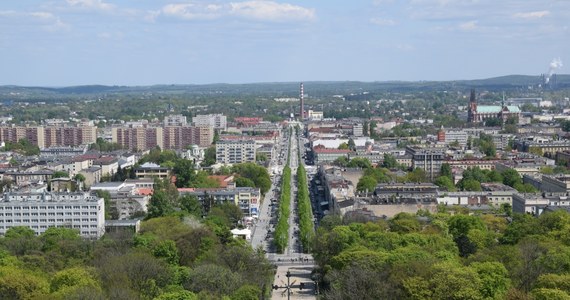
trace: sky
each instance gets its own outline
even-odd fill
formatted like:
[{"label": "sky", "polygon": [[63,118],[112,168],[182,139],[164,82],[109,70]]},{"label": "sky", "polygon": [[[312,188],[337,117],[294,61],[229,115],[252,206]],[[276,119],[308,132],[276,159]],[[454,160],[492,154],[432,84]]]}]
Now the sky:
[{"label": "sky", "polygon": [[554,73],[565,73],[564,61],[570,60],[570,0],[310,0],[306,1],[232,0],[27,0],[23,1],[0,1],[0,85],[65,86],[94,84],[125,85],[330,81],[448,80],[477,79],[513,74],[536,75],[549,72],[551,64],[557,68]]}]

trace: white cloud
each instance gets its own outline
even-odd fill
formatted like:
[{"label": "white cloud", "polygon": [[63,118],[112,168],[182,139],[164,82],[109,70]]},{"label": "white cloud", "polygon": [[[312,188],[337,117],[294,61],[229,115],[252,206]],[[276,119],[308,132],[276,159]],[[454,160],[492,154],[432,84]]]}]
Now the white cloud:
[{"label": "white cloud", "polygon": [[212,19],[220,17],[223,12],[222,10],[222,6],[213,4],[203,5],[192,3],[188,3],[184,4],[169,4],[163,7],[160,13],[166,16],[176,17],[188,20],[205,19]]},{"label": "white cloud", "polygon": [[522,13],[516,13],[512,16],[515,18],[524,19],[539,19],[549,15],[551,11],[545,10],[541,11],[537,11]]},{"label": "white cloud", "polygon": [[255,1],[235,2],[229,4],[231,8],[230,13],[243,17],[260,20],[271,21],[307,20],[311,20],[315,18],[315,13],[314,9],[310,9],[286,3],[279,3],[271,1],[265,1],[253,0]]},{"label": "white cloud", "polygon": [[54,15],[53,13],[44,11],[26,12],[21,12],[15,11],[9,10],[11,11],[0,11],[0,17],[4,17],[11,25],[17,26],[20,24],[32,25],[32,27],[39,28],[43,30],[52,32],[65,30],[69,30],[71,27],[70,25],[62,21],[59,16]]},{"label": "white cloud", "polygon": [[252,0],[254,1],[232,2],[225,4],[205,4],[196,2],[169,4],[164,6],[158,11],[150,11],[147,19],[154,21],[158,16],[173,17],[188,20],[207,20],[233,16],[246,19],[280,22],[289,21],[305,21],[315,19],[315,10],[286,3],[279,3],[271,1]]},{"label": "white cloud", "polygon": [[78,7],[86,9],[104,10],[107,11],[114,9],[116,7],[112,4],[106,3],[101,0],[66,0],[68,4],[74,7]]},{"label": "white cloud", "polygon": [[370,21],[370,23],[381,26],[392,26],[396,25],[396,23],[395,21],[391,19],[376,18],[372,18],[368,21]]},{"label": "white cloud", "polygon": [[478,27],[477,25],[478,21],[474,20],[475,21],[471,21],[465,22],[460,24],[459,27],[461,30],[470,31],[477,29]]}]

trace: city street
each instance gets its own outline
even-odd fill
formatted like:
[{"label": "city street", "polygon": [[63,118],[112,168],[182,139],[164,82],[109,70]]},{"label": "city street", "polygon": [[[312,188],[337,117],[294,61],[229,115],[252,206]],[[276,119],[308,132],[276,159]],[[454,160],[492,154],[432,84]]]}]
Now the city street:
[{"label": "city street", "polygon": [[[251,243],[254,248],[260,247],[266,252],[266,256],[277,268],[273,284],[282,287],[287,287],[287,281],[286,272],[290,271],[290,299],[315,299],[316,286],[310,277],[311,272],[315,265],[311,254],[302,254],[301,244],[295,233],[299,230],[297,210],[297,181],[296,174],[299,163],[299,138],[295,134],[294,128],[292,127],[293,136],[288,135],[288,128],[284,134],[288,137],[281,141],[279,156],[273,159],[270,164],[270,173],[276,165],[278,172],[273,178],[271,188],[262,201],[257,222],[253,225]],[[277,221],[276,215],[278,202],[273,200],[279,200],[281,175],[286,160],[289,147],[292,149],[289,164],[291,171],[291,199],[289,223],[288,244],[283,254],[276,253],[272,243],[274,225]],[[287,298],[287,291],[283,288],[272,291],[272,299]],[[302,281],[305,289],[300,289]]]}]

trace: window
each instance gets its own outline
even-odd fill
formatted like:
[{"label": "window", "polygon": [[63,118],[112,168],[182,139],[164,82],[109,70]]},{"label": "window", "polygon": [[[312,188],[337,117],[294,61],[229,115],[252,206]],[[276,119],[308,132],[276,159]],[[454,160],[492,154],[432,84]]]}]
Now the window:
[{"label": "window", "polygon": [[47,213],[43,212],[38,215],[42,216],[46,216],[46,214]]},{"label": "window", "polygon": [[73,206],[73,209],[80,209],[80,206]]},{"label": "window", "polygon": [[61,206],[57,206],[57,209],[63,209],[65,207]]},{"label": "window", "polygon": [[55,209],[55,206],[48,206],[48,209]]}]

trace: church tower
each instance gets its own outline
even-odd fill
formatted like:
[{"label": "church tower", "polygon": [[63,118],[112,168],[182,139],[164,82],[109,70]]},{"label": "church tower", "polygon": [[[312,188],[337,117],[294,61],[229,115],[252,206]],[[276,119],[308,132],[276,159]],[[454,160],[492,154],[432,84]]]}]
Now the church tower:
[{"label": "church tower", "polygon": [[471,89],[469,105],[468,110],[468,122],[470,123],[477,122],[476,118],[477,108],[477,102],[476,98],[475,91],[474,89]]}]

